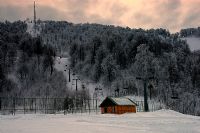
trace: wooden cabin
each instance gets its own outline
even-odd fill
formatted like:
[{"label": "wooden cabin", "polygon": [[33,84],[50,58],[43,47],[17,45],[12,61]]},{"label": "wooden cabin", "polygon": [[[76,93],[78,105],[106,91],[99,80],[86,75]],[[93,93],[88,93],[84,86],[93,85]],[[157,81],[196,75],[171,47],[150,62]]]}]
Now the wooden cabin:
[{"label": "wooden cabin", "polygon": [[137,104],[128,98],[124,97],[114,98],[116,97],[106,97],[106,99],[101,103],[99,107],[101,107],[101,113],[104,114],[109,113],[116,114],[131,113],[136,113],[136,108]]}]

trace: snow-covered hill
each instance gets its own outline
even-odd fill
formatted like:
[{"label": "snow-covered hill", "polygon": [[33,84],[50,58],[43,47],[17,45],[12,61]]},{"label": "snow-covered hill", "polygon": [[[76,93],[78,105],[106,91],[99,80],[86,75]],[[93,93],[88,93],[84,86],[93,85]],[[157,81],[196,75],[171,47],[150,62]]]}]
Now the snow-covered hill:
[{"label": "snow-covered hill", "polygon": [[185,37],[187,38],[183,38],[181,39],[186,40],[189,45],[191,50],[193,51],[196,50],[200,50],[200,38],[196,37]]},{"label": "snow-covered hill", "polygon": [[0,116],[0,133],[107,133],[105,132],[114,133],[147,133],[145,132],[152,133],[200,133],[200,117],[195,116],[191,116],[178,113],[171,110],[161,110],[156,112],[129,114],[118,115],[106,114],[103,115],[99,114],[90,114],[62,115],[27,115],[5,116]]}]

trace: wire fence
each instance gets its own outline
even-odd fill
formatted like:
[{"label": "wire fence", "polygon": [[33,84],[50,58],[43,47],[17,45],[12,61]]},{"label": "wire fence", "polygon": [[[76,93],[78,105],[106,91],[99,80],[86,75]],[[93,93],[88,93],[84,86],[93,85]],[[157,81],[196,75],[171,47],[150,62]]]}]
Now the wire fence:
[{"label": "wire fence", "polygon": [[[165,108],[165,105],[161,102],[153,101],[149,100],[148,103],[148,107],[150,112],[152,112]],[[137,112],[144,112],[144,101],[136,101],[137,107]]]},{"label": "wire fence", "polygon": [[[66,114],[73,113],[99,113],[101,109],[100,109],[99,105],[101,104],[102,100],[96,99],[88,99],[68,98],[47,98],[49,97],[43,98],[20,98],[14,97],[10,98],[6,97],[0,97],[0,114],[4,115],[9,114],[15,115],[16,114],[34,114],[38,113],[45,114],[60,114],[62,113],[66,115]],[[154,111],[158,110],[162,108],[162,104],[153,101],[149,101],[149,111]],[[143,112],[144,110],[144,101],[136,101],[137,107],[137,112]]]},{"label": "wire fence", "polygon": [[58,98],[9,98],[1,97],[0,100],[0,113],[3,114],[11,114],[15,115],[17,113],[25,114],[28,113],[34,113],[53,114],[57,114],[61,113],[65,114],[72,113],[84,113],[97,112],[97,114],[100,110],[100,108],[98,106],[98,100],[96,99],[86,99]]}]

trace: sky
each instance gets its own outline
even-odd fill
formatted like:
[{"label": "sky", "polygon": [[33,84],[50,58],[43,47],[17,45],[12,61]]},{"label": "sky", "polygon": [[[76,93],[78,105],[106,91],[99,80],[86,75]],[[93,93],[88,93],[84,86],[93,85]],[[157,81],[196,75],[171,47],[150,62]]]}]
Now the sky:
[{"label": "sky", "polygon": [[[75,23],[97,23],[109,25],[114,25],[133,28],[142,28],[146,29],[155,28],[165,28],[172,32],[178,32],[182,28],[196,27],[200,26],[200,0],[36,0],[36,6],[37,18],[40,18],[42,20],[64,20]],[[0,0],[0,21],[4,21],[7,20],[12,21],[19,20],[24,20],[27,18],[33,18],[33,4],[34,0]]]}]

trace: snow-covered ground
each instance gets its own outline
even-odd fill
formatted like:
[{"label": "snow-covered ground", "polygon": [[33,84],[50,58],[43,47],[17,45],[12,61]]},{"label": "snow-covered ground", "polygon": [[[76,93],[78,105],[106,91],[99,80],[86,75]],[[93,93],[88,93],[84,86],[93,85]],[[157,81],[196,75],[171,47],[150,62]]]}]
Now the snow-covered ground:
[{"label": "snow-covered ground", "polygon": [[[35,37],[40,34],[40,33],[41,27],[40,29],[41,24],[37,24],[37,27],[35,31],[34,27],[34,23],[32,22],[30,21],[32,20],[26,20],[27,27],[27,31],[25,32],[29,33],[32,37]],[[43,22],[43,24],[44,24],[44,23]]]},{"label": "snow-covered ground", "polygon": [[187,38],[183,38],[181,39],[186,40],[189,45],[191,50],[193,51],[196,50],[200,50],[200,38],[196,37],[185,37]]},{"label": "snow-covered ground", "polygon": [[33,30],[34,25],[33,23],[27,21],[27,32],[31,35],[35,34],[34,33],[34,30],[33,32],[34,29]]},{"label": "snow-covered ground", "polygon": [[87,114],[53,115],[27,115],[5,116],[0,116],[0,133],[108,133],[106,132],[113,133],[147,133],[145,132],[152,133],[200,133],[200,117],[194,116],[185,115],[169,110],[161,110],[156,112],[142,113],[143,112],[138,113],[118,115],[107,114],[101,115],[103,114]]}]

